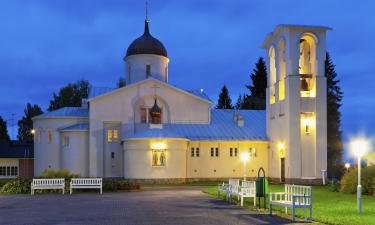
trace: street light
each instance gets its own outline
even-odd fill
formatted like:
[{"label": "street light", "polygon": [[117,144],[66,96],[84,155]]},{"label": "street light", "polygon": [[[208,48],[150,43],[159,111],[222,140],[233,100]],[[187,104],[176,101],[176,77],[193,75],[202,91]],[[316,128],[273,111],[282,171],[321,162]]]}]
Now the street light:
[{"label": "street light", "polygon": [[348,174],[349,170],[350,166],[351,166],[350,163],[345,163],[345,167]]},{"label": "street light", "polygon": [[246,181],[246,164],[247,162],[250,158],[250,154],[247,152],[243,152],[241,155],[241,159],[243,162],[243,167],[244,177],[244,181]]},{"label": "street light", "polygon": [[31,134],[34,135],[35,133],[35,129],[31,129]]},{"label": "street light", "polygon": [[361,214],[362,212],[362,198],[361,175],[361,157],[363,157],[370,148],[370,145],[369,140],[368,140],[364,138],[359,138],[352,140],[350,143],[350,150],[354,156],[355,155],[358,159],[358,177],[357,196],[357,201],[358,213]]}]

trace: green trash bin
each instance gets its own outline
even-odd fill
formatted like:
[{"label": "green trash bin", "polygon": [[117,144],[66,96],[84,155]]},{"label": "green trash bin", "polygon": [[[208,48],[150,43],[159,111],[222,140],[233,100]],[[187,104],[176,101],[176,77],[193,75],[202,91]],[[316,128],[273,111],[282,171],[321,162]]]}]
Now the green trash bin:
[{"label": "green trash bin", "polygon": [[256,181],[256,197],[264,197],[266,193],[265,192],[265,177],[258,177]]}]

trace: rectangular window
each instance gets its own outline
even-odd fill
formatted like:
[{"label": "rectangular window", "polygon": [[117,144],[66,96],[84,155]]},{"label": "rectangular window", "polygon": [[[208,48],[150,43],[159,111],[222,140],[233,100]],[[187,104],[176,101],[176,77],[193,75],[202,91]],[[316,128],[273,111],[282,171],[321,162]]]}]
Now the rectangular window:
[{"label": "rectangular window", "polygon": [[166,166],[166,153],[165,149],[160,150],[158,149],[153,149],[152,152],[152,166],[158,166],[158,167],[162,166]]},{"label": "rectangular window", "polygon": [[211,157],[214,157],[214,148],[211,148]]},{"label": "rectangular window", "polygon": [[196,157],[200,157],[200,149],[198,148],[196,148],[195,153]]},{"label": "rectangular window", "polygon": [[219,157],[219,148],[217,148],[216,147],[215,152],[216,157]]},{"label": "rectangular window", "polygon": [[42,141],[42,132],[40,129],[38,132],[38,143],[41,143]]},{"label": "rectangular window", "polygon": [[193,148],[191,148],[191,157],[194,157],[195,155],[195,149]]},{"label": "rectangular window", "polygon": [[234,149],[230,148],[230,157],[234,156],[233,155],[233,150]]},{"label": "rectangular window", "polygon": [[0,176],[18,176],[18,167],[16,166],[4,166],[0,167]]},{"label": "rectangular window", "polygon": [[6,174],[5,167],[0,167],[0,176],[5,176]]},{"label": "rectangular window", "polygon": [[251,158],[252,158],[257,156],[256,149],[254,148],[249,148],[249,153]]},{"label": "rectangular window", "polygon": [[146,76],[147,78],[151,76],[151,65],[146,65]]},{"label": "rectangular window", "polygon": [[66,147],[70,146],[69,145],[69,136],[64,136],[63,142],[63,146]]},{"label": "rectangular window", "polygon": [[48,144],[51,144],[52,140],[52,132],[50,131],[48,131]]},{"label": "rectangular window", "polygon": [[108,143],[112,142],[113,140],[113,133],[111,129],[108,129],[107,132],[107,139]]},{"label": "rectangular window", "polygon": [[238,155],[238,149],[236,148],[235,147],[234,152],[235,157],[239,156]]},{"label": "rectangular window", "polygon": [[10,176],[10,167],[8,167],[10,166],[6,167],[6,176]]},{"label": "rectangular window", "polygon": [[113,152],[111,152],[111,158],[114,159],[115,157],[115,153]]},{"label": "rectangular window", "polygon": [[140,111],[140,119],[141,121],[139,122],[143,123],[147,123],[147,109],[145,108],[141,108]]},{"label": "rectangular window", "polygon": [[113,140],[116,144],[118,141],[118,131],[119,130],[115,129],[113,131]]}]

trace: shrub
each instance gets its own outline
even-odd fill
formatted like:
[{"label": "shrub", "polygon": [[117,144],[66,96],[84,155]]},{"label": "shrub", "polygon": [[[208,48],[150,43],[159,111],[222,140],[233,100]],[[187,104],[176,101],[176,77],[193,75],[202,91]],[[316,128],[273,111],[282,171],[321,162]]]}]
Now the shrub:
[{"label": "shrub", "polygon": [[[370,166],[368,167],[362,168],[361,174],[361,178],[362,192],[365,195],[373,195],[375,191],[375,166]],[[359,170],[355,169],[344,175],[341,181],[341,185],[340,192],[353,194],[357,192],[358,178],[358,171]]]},{"label": "shrub", "polygon": [[31,181],[30,179],[22,178],[17,178],[8,182],[0,189],[0,193],[5,194],[29,194],[31,190],[31,189],[30,185]]},{"label": "shrub", "polygon": [[106,191],[113,192],[121,190],[126,191],[134,190],[138,190],[140,189],[140,185],[134,182],[122,179],[103,179],[103,191]]},{"label": "shrub", "polygon": [[333,192],[339,192],[340,188],[340,184],[338,180],[334,179],[329,183],[329,190]]}]

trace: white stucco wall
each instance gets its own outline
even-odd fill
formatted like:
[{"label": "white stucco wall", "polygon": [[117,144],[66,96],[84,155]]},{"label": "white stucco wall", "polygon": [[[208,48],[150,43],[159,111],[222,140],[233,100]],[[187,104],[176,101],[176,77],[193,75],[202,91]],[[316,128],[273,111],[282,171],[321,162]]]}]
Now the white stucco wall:
[{"label": "white stucco wall", "polygon": [[71,173],[78,174],[82,177],[87,177],[89,174],[89,163],[88,158],[89,160],[88,149],[88,131],[64,131],[66,132],[61,132],[60,137],[62,141],[65,135],[69,137],[69,146],[65,146],[61,142],[61,169],[68,169]]},{"label": "white stucco wall", "polygon": [[[85,118],[47,118],[43,119],[33,119],[33,125],[35,130],[34,141],[34,176],[40,176],[43,171],[47,169],[57,170],[61,168],[61,162],[62,160],[60,148],[61,144],[60,133],[58,128],[70,126],[79,123],[83,123],[89,121]],[[52,131],[52,139],[51,143],[48,143],[48,131]],[[40,130],[42,135],[41,137],[41,141],[39,144],[39,138]]]},{"label": "white stucco wall", "polygon": [[166,57],[157,55],[147,54],[140,54],[136,55],[132,55],[125,58],[127,75],[126,76],[127,84],[130,84],[138,82],[148,78],[146,72],[146,65],[150,65],[151,71],[151,77],[159,80],[164,82],[168,82],[168,67],[169,59]]},{"label": "white stucco wall", "polygon": [[124,145],[124,177],[130,179],[167,179],[186,178],[186,155],[188,143],[186,140],[163,140],[166,146],[166,166],[156,167],[152,167],[152,156],[151,145],[156,142],[158,142],[161,140],[137,140],[133,141],[126,141]]}]

